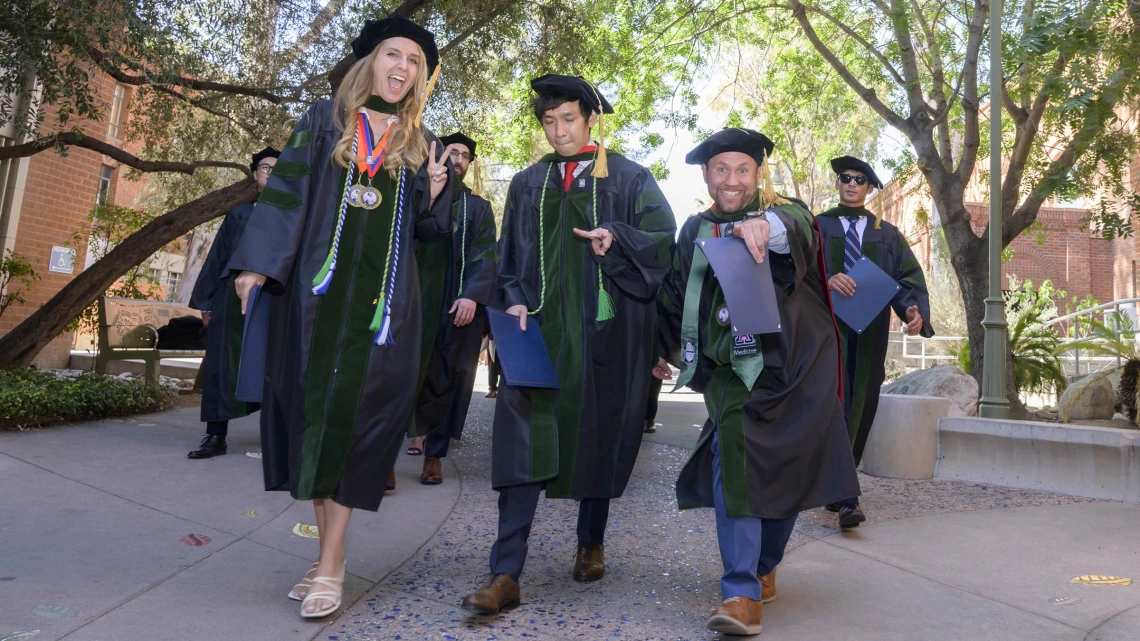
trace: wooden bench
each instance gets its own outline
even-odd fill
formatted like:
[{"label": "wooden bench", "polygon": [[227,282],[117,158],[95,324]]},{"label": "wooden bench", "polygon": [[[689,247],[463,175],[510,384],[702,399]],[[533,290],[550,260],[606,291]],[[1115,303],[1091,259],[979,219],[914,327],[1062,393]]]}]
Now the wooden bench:
[{"label": "wooden bench", "polygon": [[105,374],[108,363],[113,360],[137,359],[146,362],[146,379],[153,384],[157,384],[159,380],[160,361],[163,359],[205,357],[205,350],[157,350],[158,328],[165,326],[173,318],[192,315],[200,317],[200,312],[181,304],[108,297],[99,298],[98,315],[98,353],[94,370],[100,374]]}]

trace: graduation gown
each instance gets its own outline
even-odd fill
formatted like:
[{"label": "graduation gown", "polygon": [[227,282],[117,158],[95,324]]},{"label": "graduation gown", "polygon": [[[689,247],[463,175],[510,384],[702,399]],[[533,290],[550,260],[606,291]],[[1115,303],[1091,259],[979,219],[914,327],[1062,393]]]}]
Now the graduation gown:
[{"label": "graduation gown", "polygon": [[[267,490],[289,490],[296,499],[330,498],[347,507],[377,510],[413,409],[416,378],[408,375],[409,365],[419,362],[421,339],[421,301],[413,240],[434,241],[450,233],[452,177],[432,207],[426,161],[417,171],[404,170],[402,219],[394,225],[400,183],[381,168],[371,183],[383,193],[380,207],[367,211],[349,205],[340,237],[336,268],[327,293],[315,296],[312,282],[330,253],[347,170],[331,163],[331,151],[341,133],[335,128],[332,100],[317,102],[300,121],[285,146],[229,266],[230,272],[248,271],[268,276],[264,290],[273,295],[261,419],[264,476]],[[374,345],[375,333],[369,329],[377,306],[391,239],[397,245],[391,327],[394,345]]]},{"label": "graduation gown", "polygon": [[[676,491],[680,508],[713,507],[713,457],[709,446],[714,430],[719,434],[723,487],[729,517],[786,518],[804,510],[859,495],[858,482],[847,439],[840,393],[839,348],[824,277],[818,234],[806,209],[794,203],[772,207],[767,214],[778,216],[787,228],[790,254],[768,253],[783,332],[757,336],[764,367],[751,390],[732,370],[731,359],[735,343],[729,321],[717,320],[725,298],[711,267],[706,271],[699,306],[699,337],[694,375],[688,387],[703,394],[709,415],[693,453],[679,475]],[[703,218],[717,223],[740,219],[743,213],[731,217],[710,209],[686,221],[679,235],[671,269],[659,297],[662,347],[671,363],[680,365],[680,340],[686,294],[697,234]]]},{"label": "graduation gown", "polygon": [[226,267],[241,238],[254,207],[253,203],[243,203],[228,211],[219,228],[194,286],[189,303],[189,307],[210,313],[210,322],[207,327],[206,352],[199,374],[202,379],[201,422],[224,421],[243,417],[257,410],[260,405],[236,400],[234,394],[237,383],[238,363],[240,359],[244,318],[241,313],[241,305]]},{"label": "graduation gown", "polygon": [[929,296],[922,269],[901,232],[891,223],[883,221],[879,229],[874,228],[875,216],[865,208],[852,208],[841,205],[818,214],[818,225],[822,235],[828,276],[844,272],[845,233],[840,218],[852,215],[869,217],[862,239],[862,253],[897,281],[903,287],[862,334],[856,334],[840,319],[836,319],[839,326],[845,390],[844,408],[848,421],[848,432],[856,465],[860,462],[877,409],[881,388],[885,378],[885,360],[888,347],[891,308],[905,322],[905,310],[915,305],[924,320],[921,336],[930,337],[935,334],[930,322]]},{"label": "graduation gown", "polygon": [[[491,304],[497,288],[497,259],[495,222],[490,203],[464,187],[455,189],[456,196],[452,209],[452,233],[449,241],[422,244],[416,251],[423,308],[423,335],[416,408],[409,435],[420,436],[442,430],[451,438],[460,439],[462,432],[477,371],[477,361],[483,335],[487,330],[486,305]],[[457,298],[466,298],[478,303],[473,321],[462,327],[456,327],[450,309]]]},{"label": "graduation gown", "polygon": [[[592,152],[566,158],[550,154],[512,178],[504,210],[499,252],[499,280],[503,306],[524,305],[535,315],[560,380],[559,391],[501,386],[498,393],[492,441],[492,483],[495,488],[544,481],[548,498],[615,498],[624,492],[641,442],[651,369],[656,359],[654,298],[667,269],[676,220],[649,170],[611,151],[608,177],[594,181],[587,167],[563,190],[562,161],[588,161]],[[605,257],[595,257],[589,242],[573,233],[573,229],[593,229],[593,195],[596,187],[597,224],[613,234],[613,243]],[[603,285],[613,301],[614,318],[598,322],[599,266]]]}]

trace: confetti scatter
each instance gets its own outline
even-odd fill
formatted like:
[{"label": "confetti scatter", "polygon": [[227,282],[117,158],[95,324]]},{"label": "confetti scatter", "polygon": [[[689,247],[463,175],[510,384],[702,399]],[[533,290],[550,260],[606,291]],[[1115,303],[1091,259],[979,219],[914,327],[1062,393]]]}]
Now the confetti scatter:
[{"label": "confetti scatter", "polygon": [[76,610],[65,606],[54,604],[39,604],[33,610],[33,614],[37,616],[45,618],[58,619],[70,618],[76,616]]},{"label": "confetti scatter", "polygon": [[255,510],[251,509],[248,509],[246,515],[251,518],[255,518],[256,516]]},{"label": "confetti scatter", "polygon": [[1122,586],[1126,586],[1131,585],[1132,581],[1130,578],[1126,578],[1102,575],[1082,575],[1073,578],[1068,582],[1072,584],[1091,585]]},{"label": "confetti scatter", "polygon": [[23,641],[31,638],[40,633],[40,630],[35,630],[33,631],[17,631],[0,638],[0,641]]},{"label": "confetti scatter", "polygon": [[317,526],[299,523],[297,523],[293,528],[292,533],[301,537],[317,539],[319,538],[319,531]]},{"label": "confetti scatter", "polygon": [[262,452],[245,451],[245,456],[258,460],[262,459]]},{"label": "confetti scatter", "polygon": [[205,535],[199,534],[189,534],[180,538],[180,541],[187,545],[195,547],[200,547],[208,544],[211,542],[211,538]]},{"label": "confetti scatter", "polygon": [[1051,605],[1073,605],[1081,603],[1081,599],[1077,598],[1067,597],[1059,597],[1050,600]]}]

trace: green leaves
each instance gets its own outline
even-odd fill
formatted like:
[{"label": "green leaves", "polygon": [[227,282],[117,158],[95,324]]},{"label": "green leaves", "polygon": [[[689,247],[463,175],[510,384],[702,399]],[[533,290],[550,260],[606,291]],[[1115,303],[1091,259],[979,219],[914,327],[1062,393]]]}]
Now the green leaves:
[{"label": "green leaves", "polygon": [[0,369],[0,428],[27,428],[60,421],[87,420],[162,410],[172,405],[174,393],[160,386],[152,386],[142,380],[124,381],[111,377],[88,373],[73,379],[66,379],[30,368]]}]

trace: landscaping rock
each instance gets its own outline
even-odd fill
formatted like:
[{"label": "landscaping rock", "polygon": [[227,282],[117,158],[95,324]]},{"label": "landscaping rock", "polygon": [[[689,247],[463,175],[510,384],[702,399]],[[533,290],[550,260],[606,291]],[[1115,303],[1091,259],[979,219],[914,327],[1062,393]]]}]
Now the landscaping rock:
[{"label": "landscaping rock", "polygon": [[976,416],[979,393],[977,381],[955,366],[944,365],[912,372],[883,387],[882,393],[922,396],[932,396],[950,399],[949,416]]},{"label": "landscaping rock", "polygon": [[1059,403],[1062,410],[1062,415],[1067,415],[1068,420],[1110,420],[1115,412],[1115,395],[1110,382],[1104,378],[1090,376],[1071,382],[1062,395]]},{"label": "landscaping rock", "polygon": [[1121,421],[1128,422],[1128,417],[1123,414],[1119,413],[1115,413],[1112,418],[1112,420],[1117,421]]}]

